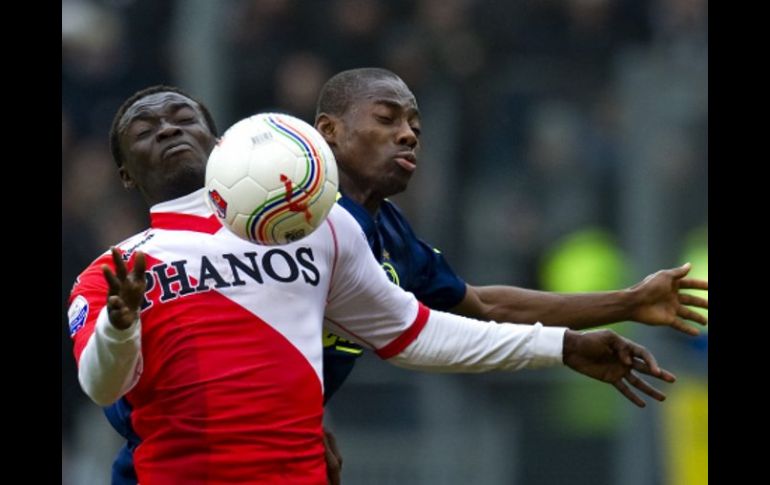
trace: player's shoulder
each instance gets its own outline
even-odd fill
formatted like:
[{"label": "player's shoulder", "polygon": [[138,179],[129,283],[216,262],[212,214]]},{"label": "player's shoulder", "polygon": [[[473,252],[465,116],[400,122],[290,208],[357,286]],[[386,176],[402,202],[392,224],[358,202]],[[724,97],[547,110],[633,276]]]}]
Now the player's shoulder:
[{"label": "player's shoulder", "polygon": [[[107,248],[99,255],[77,276],[73,286],[73,291],[82,283],[92,280],[99,282],[103,280],[102,272],[101,268],[103,264],[110,267],[114,267],[110,248]],[[132,236],[114,245],[123,255],[124,259],[128,259],[133,252],[153,237],[153,231],[149,229]]]},{"label": "player's shoulder", "polygon": [[339,254],[338,250],[343,254],[352,255],[356,254],[364,247],[368,252],[368,245],[366,241],[366,237],[363,230],[355,218],[344,208],[338,204],[335,204],[329,214],[325,223],[324,233],[329,236],[331,246],[335,255]]},{"label": "player's shoulder", "polygon": [[362,229],[352,214],[338,203],[332,207],[329,213],[327,221],[332,227],[335,232],[355,234],[363,234]]},{"label": "player's shoulder", "polygon": [[[149,228],[131,236],[113,245],[123,255],[124,259],[128,259],[136,250],[140,249],[157,235],[157,231]],[[101,261],[103,258],[107,257],[111,259],[111,249],[107,248],[91,265]]]},{"label": "player's shoulder", "polygon": [[396,223],[410,227],[408,220],[400,207],[388,199],[384,199],[379,208],[380,216],[380,223],[385,222],[393,224]]},{"label": "player's shoulder", "polygon": [[159,231],[149,228],[126,239],[115,245],[123,255],[124,260],[128,260],[135,251],[141,250],[158,236]]},{"label": "player's shoulder", "polygon": [[400,214],[401,216],[402,212],[400,207],[394,202],[388,198],[385,198],[380,205],[380,210],[383,210]]},{"label": "player's shoulder", "polygon": [[396,204],[386,198],[380,206],[380,215],[378,219],[378,225],[380,229],[397,233],[403,237],[418,238],[409,221],[401,209]]},{"label": "player's shoulder", "polygon": [[333,205],[328,215],[329,219],[337,220],[338,219],[353,219],[353,217],[346,209],[342,207],[339,202]]}]

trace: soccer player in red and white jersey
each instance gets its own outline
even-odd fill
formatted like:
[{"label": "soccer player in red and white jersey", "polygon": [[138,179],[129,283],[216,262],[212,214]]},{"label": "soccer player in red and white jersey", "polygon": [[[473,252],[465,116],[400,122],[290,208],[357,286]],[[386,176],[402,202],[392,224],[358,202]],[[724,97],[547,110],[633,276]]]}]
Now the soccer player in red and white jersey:
[{"label": "soccer player in red and white jersey", "polygon": [[81,386],[96,404],[107,405],[122,399],[131,411],[130,428],[140,440],[133,457],[138,481],[143,484],[325,484],[327,480],[323,441],[322,329],[324,325],[370,349],[393,364],[421,370],[464,372],[533,368],[563,364],[586,375],[612,384],[636,405],[645,405],[628,384],[658,400],[665,396],[637,376],[634,371],[673,383],[674,376],[659,367],[648,350],[607,330],[585,333],[541,325],[491,324],[427,309],[410,294],[391,284],[372,255],[358,223],[343,209],[335,206],[324,223],[305,239],[279,247],[261,247],[240,239],[222,227],[204,204],[205,162],[216,141],[214,122],[204,106],[174,87],[158,86],[138,92],[118,109],[111,134],[112,149],[124,187],[138,189],[150,207],[151,228],[124,241],[97,259],[79,276],[72,291],[68,315]]}]

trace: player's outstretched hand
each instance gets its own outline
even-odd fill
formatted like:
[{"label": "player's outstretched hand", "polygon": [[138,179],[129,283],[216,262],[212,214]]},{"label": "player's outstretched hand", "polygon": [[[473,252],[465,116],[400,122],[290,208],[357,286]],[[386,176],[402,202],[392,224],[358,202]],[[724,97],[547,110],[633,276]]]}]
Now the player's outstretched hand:
[{"label": "player's outstretched hand", "polygon": [[629,289],[635,296],[638,303],[632,315],[633,320],[650,325],[659,326],[669,326],[684,333],[694,336],[699,335],[699,329],[686,324],[683,320],[690,320],[705,326],[708,322],[707,318],[687,306],[708,309],[708,300],[703,298],[681,292],[682,289],[689,289],[708,290],[708,280],[685,278],[691,268],[691,263],[675,268],[657,271]]},{"label": "player's outstretched hand", "polygon": [[111,250],[113,261],[115,265],[115,273],[106,265],[102,265],[102,270],[109,287],[107,303],[109,320],[114,327],[123,330],[129,327],[133,322],[137,320],[139,311],[146,285],[145,275],[145,256],[140,250],[135,253],[134,267],[129,274],[120,252],[113,246]]},{"label": "player's outstretched hand", "polygon": [[665,395],[637,376],[634,371],[656,377],[667,382],[674,382],[676,376],[659,367],[655,358],[647,349],[609,330],[600,330],[581,333],[567,329],[564,337],[563,354],[563,361],[565,365],[580,373],[612,385],[633,403],[640,407],[645,407],[645,402],[629,388],[628,384],[659,401],[664,401]]}]

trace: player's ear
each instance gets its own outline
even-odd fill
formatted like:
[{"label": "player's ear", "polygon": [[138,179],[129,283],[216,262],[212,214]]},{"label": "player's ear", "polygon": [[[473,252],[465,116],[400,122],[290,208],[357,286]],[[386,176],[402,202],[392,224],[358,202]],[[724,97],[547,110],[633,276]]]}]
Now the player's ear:
[{"label": "player's ear", "polygon": [[315,126],[316,129],[323,137],[330,146],[335,144],[337,135],[339,130],[338,125],[338,120],[334,117],[325,113],[320,113],[316,119]]},{"label": "player's ear", "polygon": [[118,172],[120,177],[122,181],[124,188],[128,189],[132,189],[136,186],[135,182],[130,175],[124,166],[120,166]]}]

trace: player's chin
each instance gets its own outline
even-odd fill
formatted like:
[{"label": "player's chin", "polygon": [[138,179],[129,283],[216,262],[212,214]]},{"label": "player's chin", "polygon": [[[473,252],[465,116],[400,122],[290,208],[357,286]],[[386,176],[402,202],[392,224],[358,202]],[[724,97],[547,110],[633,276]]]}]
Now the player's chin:
[{"label": "player's chin", "polygon": [[387,192],[393,195],[400,193],[406,190],[408,186],[409,182],[411,178],[411,174],[400,173],[396,174],[389,178],[388,188]]},{"label": "player's chin", "polygon": [[171,173],[169,173],[165,184],[169,191],[174,193],[177,196],[181,196],[199,189],[204,186],[205,178],[205,166],[201,168],[200,164],[195,164],[191,163],[179,167]]},{"label": "player's chin", "polygon": [[185,177],[201,177],[205,178],[205,174],[207,158],[203,158],[197,153],[190,152],[185,157],[180,157],[165,161],[165,169],[169,176],[166,178]]}]

